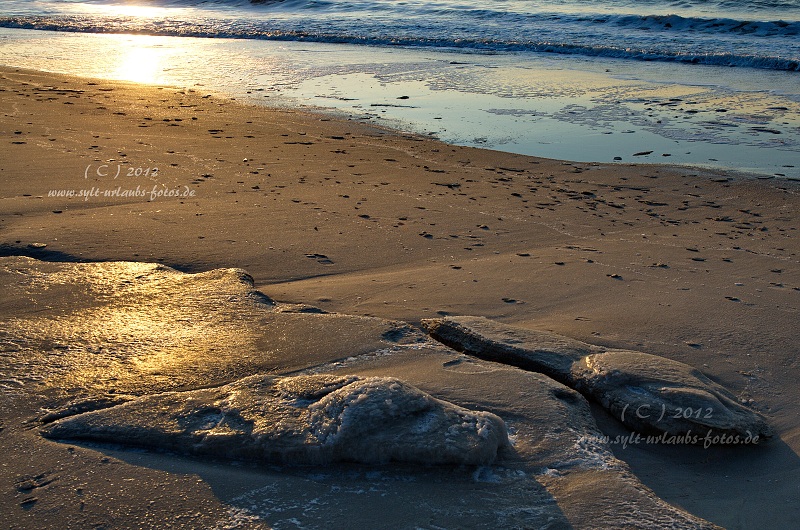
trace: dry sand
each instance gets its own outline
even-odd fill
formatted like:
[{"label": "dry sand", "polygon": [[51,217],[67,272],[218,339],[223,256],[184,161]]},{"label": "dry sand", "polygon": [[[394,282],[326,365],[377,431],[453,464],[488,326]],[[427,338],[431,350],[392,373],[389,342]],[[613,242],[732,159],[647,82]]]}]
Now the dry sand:
[{"label": "dry sand", "polygon": [[[14,69],[1,69],[0,253],[61,261],[156,261],[189,273],[238,266],[253,275],[257,288],[276,301],[308,304],[332,312],[417,322],[442,314],[468,314],[558,333],[598,345],[634,349],[685,362],[700,369],[768,417],[778,436],[756,447],[612,446],[615,455],[662,500],[726,528],[789,528],[800,522],[800,410],[797,326],[800,291],[797,183],[749,179],[691,168],[570,163],[456,146],[309,113],[252,107],[201,92],[96,81]],[[4,411],[0,442],[8,456],[1,466],[0,506],[11,528],[59,528],[59,508],[39,501],[59,484],[50,478],[80,475],[81,491],[92,491],[75,505],[92,512],[84,527],[167,526],[167,519],[187,527],[208,526],[183,517],[197,513],[211,521],[267,480],[255,470],[139,453],[67,449],[52,442],[30,442],[37,412],[14,400],[15,411]],[[612,417],[594,409],[595,420],[608,435],[627,432]],[[47,197],[52,190],[93,190],[90,197]],[[102,196],[106,190],[138,188],[145,196]],[[192,197],[150,197],[152,190],[191,191]],[[14,303],[0,302],[4,320],[14,315]],[[586,523],[565,506],[568,521],[579,527]],[[142,509],[143,499],[171,499]],[[135,490],[113,483],[136,479]]]}]

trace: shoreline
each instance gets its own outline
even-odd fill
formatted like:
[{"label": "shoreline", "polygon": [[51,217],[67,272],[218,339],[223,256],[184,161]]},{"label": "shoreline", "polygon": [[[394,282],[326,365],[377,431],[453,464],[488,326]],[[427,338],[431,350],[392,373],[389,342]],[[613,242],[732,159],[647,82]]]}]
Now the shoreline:
[{"label": "shoreline", "polygon": [[[734,178],[724,172],[663,166],[575,163],[451,145],[412,135],[298,110],[257,107],[188,89],[145,86],[1,67],[2,128],[7,144],[0,156],[0,241],[3,256],[20,254],[59,260],[159,262],[189,273],[234,266],[251,273],[257,289],[278,302],[309,305],[332,313],[419,323],[420,319],[448,315],[476,315],[560,334],[602,346],[645,351],[695,366],[770,418],[777,438],[758,449],[670,447],[611,447],[655,495],[700,517],[730,528],[754,528],[766,522],[777,528],[796,519],[798,508],[786,509],[800,482],[797,372],[798,344],[794,331],[799,295],[797,185],[789,181]],[[193,195],[148,199],[138,196],[47,197],[49,190],[136,188],[193,191]],[[595,420],[611,438],[627,431],[595,409]],[[23,417],[3,418],[4,445],[10,441]],[[2,503],[24,520],[14,493],[6,491]],[[127,472],[135,466],[115,458],[113,467]],[[4,309],[3,319],[14,317],[14,306]],[[35,450],[50,455],[47,443]],[[98,498],[99,511],[111,503]]]},{"label": "shoreline", "polygon": [[[416,131],[458,145],[499,149],[506,152],[585,162],[671,163],[692,166],[745,169],[749,173],[800,179],[794,154],[800,144],[800,113],[793,75],[705,66],[699,82],[693,66],[640,63],[620,60],[527,54],[491,55],[330,44],[117,35],[71,34],[45,31],[0,29],[8,45],[0,62],[79,75],[206,89],[251,102],[295,108],[321,105],[357,121]],[[63,49],[58,59],[46,53],[52,45]],[[765,82],[772,88],[769,93],[762,90]]]}]

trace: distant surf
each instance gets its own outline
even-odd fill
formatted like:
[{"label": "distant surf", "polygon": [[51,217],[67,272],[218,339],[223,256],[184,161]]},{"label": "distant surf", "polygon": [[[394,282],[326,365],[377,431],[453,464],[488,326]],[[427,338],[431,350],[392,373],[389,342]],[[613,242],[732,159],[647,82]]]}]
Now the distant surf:
[{"label": "distant surf", "polygon": [[166,36],[257,39],[450,49],[491,53],[534,52],[706,65],[745,67],[800,72],[800,1],[755,2],[641,1],[606,0],[601,2],[570,0],[544,3],[527,0],[480,2],[476,0],[444,0],[439,2],[370,0],[335,2],[323,0],[217,0],[140,0],[138,4],[108,0],[41,0],[34,2],[11,0],[5,3],[0,27],[71,32],[140,34]]}]

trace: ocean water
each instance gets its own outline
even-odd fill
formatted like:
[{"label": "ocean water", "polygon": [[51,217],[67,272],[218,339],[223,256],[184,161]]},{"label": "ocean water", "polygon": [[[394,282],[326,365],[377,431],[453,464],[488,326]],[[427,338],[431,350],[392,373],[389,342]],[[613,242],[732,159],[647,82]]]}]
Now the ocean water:
[{"label": "ocean water", "polygon": [[197,86],[262,103],[300,105],[333,109],[350,117],[437,136],[443,140],[528,154],[585,161],[640,161],[703,165],[800,178],[800,67],[800,0],[606,0],[594,3],[587,0],[437,0],[282,0],[0,0],[0,63],[77,74],[155,83]]},{"label": "ocean water", "polygon": [[226,37],[372,45],[396,45],[492,51],[524,51],[748,67],[800,71],[800,0],[765,0],[753,2],[730,0],[552,0],[439,0],[435,1],[359,0],[140,0],[135,2],[116,0],[14,0],[3,2],[2,27],[91,32],[120,32],[167,36]]}]

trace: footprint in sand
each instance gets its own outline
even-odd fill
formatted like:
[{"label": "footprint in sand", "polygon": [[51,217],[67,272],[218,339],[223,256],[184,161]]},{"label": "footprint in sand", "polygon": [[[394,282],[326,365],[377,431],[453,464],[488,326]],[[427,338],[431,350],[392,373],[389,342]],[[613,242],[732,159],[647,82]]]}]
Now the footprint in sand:
[{"label": "footprint in sand", "polygon": [[334,263],[330,258],[323,254],[314,253],[312,254],[306,254],[307,258],[316,260],[319,263],[325,265],[330,265]]}]

